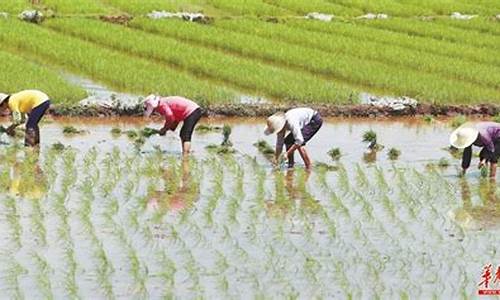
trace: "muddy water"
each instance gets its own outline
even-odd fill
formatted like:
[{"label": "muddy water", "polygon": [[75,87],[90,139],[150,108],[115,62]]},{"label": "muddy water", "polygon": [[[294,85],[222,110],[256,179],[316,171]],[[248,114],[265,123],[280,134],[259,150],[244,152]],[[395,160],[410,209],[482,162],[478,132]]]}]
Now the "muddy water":
[{"label": "muddy water", "polygon": [[[428,124],[417,119],[404,118],[399,120],[395,119],[379,121],[360,119],[327,119],[319,132],[309,143],[307,148],[315,161],[330,163],[331,161],[327,153],[330,149],[336,147],[341,149],[343,162],[358,163],[364,162],[364,155],[367,151],[367,145],[361,142],[363,133],[368,130],[374,130],[378,136],[378,142],[386,147],[376,155],[376,162],[381,165],[388,165],[392,164],[387,155],[387,151],[393,147],[401,150],[400,163],[417,166],[438,160],[443,157],[451,160],[451,156],[443,148],[447,147],[449,134],[451,130],[445,119]],[[60,118],[49,120],[42,125],[42,149],[51,145],[57,141],[80,150],[85,151],[94,146],[104,151],[108,151],[116,146],[124,151],[133,150],[131,140],[124,135],[117,138],[112,136],[111,129],[117,127],[123,131],[140,129],[146,127],[161,128],[162,122],[148,122],[140,118],[127,118],[107,119],[91,118],[71,119]],[[263,129],[265,124],[262,119],[216,118],[203,119],[199,124],[215,125],[230,124],[232,128],[231,140],[239,153],[257,157],[260,161],[266,162],[253,145],[259,139],[265,139],[271,146],[275,144],[275,136],[264,136]],[[165,137],[155,136],[151,137],[141,149],[144,153],[152,151],[154,146],[158,146],[167,153],[180,154],[180,140],[178,136],[179,127],[176,133],[169,131]],[[220,132],[201,133],[195,133],[193,139],[193,150],[198,157],[204,157],[208,154],[205,148],[208,144],[221,143],[222,137]],[[89,134],[77,135],[69,137],[62,134],[63,126],[72,126],[84,130]],[[3,140],[8,140],[4,135]]]},{"label": "muddy water", "polygon": [[[450,128],[444,123],[425,124],[417,120],[376,121],[362,120],[328,120],[308,147],[314,160],[331,163],[326,153],[332,147],[339,147],[344,155],[335,172],[316,167],[310,174],[301,169],[273,171],[268,162],[251,144],[262,137],[272,144],[272,137],[263,137],[263,121],[239,119],[204,119],[201,123],[216,125],[227,123],[234,129],[231,139],[238,152],[232,156],[212,155],[204,149],[207,144],[221,142],[221,133],[196,134],[193,140],[196,159],[184,163],[179,159],[180,143],[176,134],[150,138],[139,152],[126,136],[113,138],[110,129],[117,126],[123,130],[162,126],[160,122],[146,122],[140,119],[103,120],[99,119],[57,119],[42,125],[42,151],[40,158],[8,145],[0,146],[0,254],[0,289],[7,298],[123,298],[127,299],[176,297],[185,299],[204,298],[365,298],[457,299],[475,297],[483,265],[500,261],[496,248],[500,241],[500,213],[498,183],[480,179],[477,170],[464,179],[457,178],[455,167],[427,170],[424,165],[446,156],[454,166],[460,164],[444,151]],[[379,142],[387,147],[378,154],[376,164],[363,162],[364,146],[360,137],[368,128],[377,131]],[[69,138],[62,135],[62,127],[71,125],[89,132]],[[386,150],[394,146],[403,152],[396,164],[387,159]],[[56,141],[77,150],[54,153],[48,149]],[[2,135],[2,141],[11,145],[14,141]]]}]

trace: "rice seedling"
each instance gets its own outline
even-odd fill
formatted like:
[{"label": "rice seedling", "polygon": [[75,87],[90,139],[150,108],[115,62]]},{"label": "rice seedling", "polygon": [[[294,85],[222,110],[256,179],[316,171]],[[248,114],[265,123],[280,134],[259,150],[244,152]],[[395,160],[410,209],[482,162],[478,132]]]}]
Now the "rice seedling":
[{"label": "rice seedling", "polygon": [[388,152],[388,156],[390,160],[397,160],[400,156],[401,155],[401,151],[395,148],[390,148]]},{"label": "rice seedling", "polygon": [[273,160],[274,158],[275,150],[264,140],[258,140],[257,142],[253,144],[259,151],[261,153],[269,160]]},{"label": "rice seedling", "polygon": [[57,142],[53,144],[52,147],[53,150],[58,152],[63,151],[66,147],[65,145],[60,142]]},{"label": "rice seedling", "polygon": [[221,146],[225,146],[229,147],[232,146],[232,142],[230,140],[230,136],[232,132],[232,129],[230,125],[224,124],[222,131],[223,139]]},{"label": "rice seedling", "polygon": [[443,150],[447,151],[454,159],[461,159],[463,154],[463,151],[454,147],[450,145],[451,146],[443,148]]},{"label": "rice seedling", "polygon": [[200,134],[204,134],[214,132],[221,131],[222,129],[222,127],[221,126],[217,126],[201,124],[196,126],[195,131]]},{"label": "rice seedling", "polygon": [[115,137],[119,137],[122,133],[122,132],[121,128],[113,127],[110,132],[111,132],[112,136]]},{"label": "rice seedling", "polygon": [[481,177],[485,178],[488,177],[489,171],[487,166],[482,166],[480,169],[480,173]]},{"label": "rice seedling", "polygon": [[236,150],[232,147],[232,143],[230,140],[230,136],[232,132],[232,127],[226,124],[223,126],[222,133],[222,141],[220,145],[212,144],[207,145],[206,148],[208,150],[214,152],[218,154],[232,154],[236,152]]},{"label": "rice seedling", "polygon": [[341,148],[332,148],[332,149],[328,151],[328,154],[333,161],[338,161],[342,155],[340,149]]},{"label": "rice seedling", "polygon": [[155,129],[147,127],[141,130],[140,135],[145,138],[148,138],[154,135],[159,134],[159,130],[157,129]]},{"label": "rice seedling", "polygon": [[458,115],[454,117],[453,117],[451,121],[449,123],[452,128],[457,128],[464,124],[468,121],[466,116],[462,115]]},{"label": "rice seedling", "polygon": [[492,121],[495,122],[500,123],[500,114],[498,114],[492,118]]},{"label": "rice seedling", "polygon": [[449,161],[445,158],[441,158],[438,162],[438,166],[442,168],[446,168],[450,166],[450,165]]},{"label": "rice seedling", "polygon": [[128,130],[124,132],[129,139],[135,139],[140,135],[136,132],[138,131],[132,130]]},{"label": "rice seedling", "polygon": [[63,129],[63,134],[68,135],[77,135],[82,134],[87,132],[84,130],[80,130],[72,126],[65,126]]},{"label": "rice seedling", "polygon": [[377,143],[377,134],[373,130],[369,130],[365,132],[364,132],[362,137],[362,141],[365,143],[368,143],[368,148],[373,151],[378,151],[383,149],[385,147],[382,145]]},{"label": "rice seedling", "polygon": [[425,115],[422,117],[424,122],[429,123],[431,123],[435,121],[434,116],[430,115]]}]

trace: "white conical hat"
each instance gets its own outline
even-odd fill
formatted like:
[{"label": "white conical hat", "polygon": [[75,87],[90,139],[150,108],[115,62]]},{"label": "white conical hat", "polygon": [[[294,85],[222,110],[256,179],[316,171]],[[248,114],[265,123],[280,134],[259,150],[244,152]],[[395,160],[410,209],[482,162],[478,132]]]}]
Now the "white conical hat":
[{"label": "white conical hat", "polygon": [[477,138],[479,133],[473,124],[467,123],[461,126],[451,133],[450,138],[450,144],[456,148],[461,149],[465,148],[473,144]]},{"label": "white conical hat", "polygon": [[277,112],[279,113],[274,114],[267,119],[267,125],[264,132],[265,135],[269,135],[275,132],[278,132],[282,130],[286,123],[285,113],[281,112]]},{"label": "white conical hat", "polygon": [[8,94],[0,93],[0,104],[8,97],[10,96]]},{"label": "white conical hat", "polygon": [[152,94],[151,94],[144,99],[144,107],[145,109],[144,116],[149,117],[158,106],[159,106],[160,98],[159,96]]}]

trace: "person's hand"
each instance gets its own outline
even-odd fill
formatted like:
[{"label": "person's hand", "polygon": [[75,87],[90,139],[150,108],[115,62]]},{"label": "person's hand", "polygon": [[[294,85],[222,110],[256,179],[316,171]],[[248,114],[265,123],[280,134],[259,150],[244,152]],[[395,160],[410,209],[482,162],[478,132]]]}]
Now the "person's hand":
[{"label": "person's hand", "polygon": [[460,173],[461,176],[465,176],[467,171],[467,169],[465,168],[463,169],[462,170]]},{"label": "person's hand", "polygon": [[158,132],[158,133],[160,136],[164,136],[168,130],[168,128],[166,127],[162,127]]},{"label": "person's hand", "polygon": [[15,136],[15,128],[11,127],[7,128],[5,131],[8,135],[12,137]]},{"label": "person's hand", "polygon": [[483,159],[479,162],[478,166],[478,170],[479,169],[483,168],[486,164],[486,160]]}]

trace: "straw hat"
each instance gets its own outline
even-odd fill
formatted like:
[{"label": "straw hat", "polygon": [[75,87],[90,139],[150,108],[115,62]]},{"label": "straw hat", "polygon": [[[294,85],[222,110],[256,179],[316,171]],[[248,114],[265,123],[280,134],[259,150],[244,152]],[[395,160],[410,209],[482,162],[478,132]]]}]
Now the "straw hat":
[{"label": "straw hat", "polygon": [[283,112],[279,112],[274,114],[267,119],[267,125],[264,132],[265,135],[269,135],[275,132],[277,132],[281,131],[284,127],[286,123],[286,120],[285,115]]},{"label": "straw hat", "polygon": [[0,105],[2,104],[4,100],[8,98],[9,96],[8,94],[0,93]]},{"label": "straw hat", "polygon": [[145,111],[144,116],[148,118],[159,105],[160,99],[160,97],[152,94],[148,96],[147,96],[144,101],[144,105]]},{"label": "straw hat", "polygon": [[479,134],[479,132],[472,124],[468,123],[467,123],[454,130],[450,136],[450,144],[456,148],[461,149],[465,148],[473,144],[474,142],[477,138]]}]

